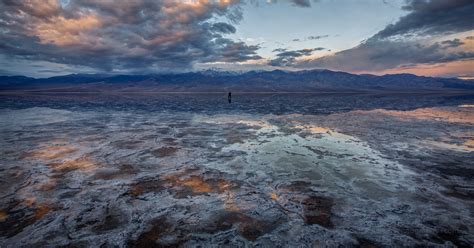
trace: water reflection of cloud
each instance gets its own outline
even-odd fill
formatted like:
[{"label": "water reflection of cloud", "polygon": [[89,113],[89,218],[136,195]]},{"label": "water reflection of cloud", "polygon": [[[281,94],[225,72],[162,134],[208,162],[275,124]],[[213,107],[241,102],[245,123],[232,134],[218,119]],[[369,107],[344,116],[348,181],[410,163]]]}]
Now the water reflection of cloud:
[{"label": "water reflection of cloud", "polygon": [[331,130],[327,128],[313,125],[296,125],[292,127],[298,129],[300,129],[305,130],[303,131],[308,131],[315,134],[327,134],[331,133]]},{"label": "water reflection of cloud", "polygon": [[427,141],[422,142],[423,145],[433,147],[440,149],[445,149],[452,150],[460,152],[474,152],[474,142],[473,140],[469,140],[465,142],[462,144],[458,144],[443,142],[429,140]]},{"label": "water reflection of cloud", "polygon": [[194,119],[197,122],[205,123],[222,125],[239,124],[247,126],[253,128],[262,129],[270,129],[274,128],[274,125],[269,124],[266,118],[262,119],[257,119],[253,116],[239,115],[216,115],[214,116],[195,116]]},{"label": "water reflection of cloud", "polygon": [[366,111],[362,110],[353,111],[354,113],[359,114],[379,114],[396,117],[398,118],[407,120],[412,119],[424,120],[437,121],[441,121],[453,123],[457,123],[474,124],[474,110],[470,108],[465,107],[463,108],[421,108],[413,110],[403,111],[394,110],[378,109]]}]

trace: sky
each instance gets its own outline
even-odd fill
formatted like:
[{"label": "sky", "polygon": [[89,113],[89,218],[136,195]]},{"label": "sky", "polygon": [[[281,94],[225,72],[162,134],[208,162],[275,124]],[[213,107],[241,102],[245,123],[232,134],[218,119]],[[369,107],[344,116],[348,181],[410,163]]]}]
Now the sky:
[{"label": "sky", "polygon": [[355,73],[387,74],[400,73],[410,73],[428,76],[474,78],[474,1],[468,0],[179,0],[0,0],[0,75],[23,75],[35,77],[45,77],[77,73],[147,74],[151,73],[196,71],[210,69],[238,71],[283,69],[290,70],[326,69]]}]

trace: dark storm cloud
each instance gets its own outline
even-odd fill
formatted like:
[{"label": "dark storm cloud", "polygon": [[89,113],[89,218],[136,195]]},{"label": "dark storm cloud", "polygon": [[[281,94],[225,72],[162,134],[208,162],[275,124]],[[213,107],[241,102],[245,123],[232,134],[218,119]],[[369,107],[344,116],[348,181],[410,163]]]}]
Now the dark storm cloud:
[{"label": "dark storm cloud", "polygon": [[225,62],[238,62],[250,60],[255,60],[263,58],[256,54],[256,52],[260,47],[257,45],[248,45],[243,42],[233,42],[232,40],[224,38],[220,38],[215,41],[217,45],[215,56],[207,59],[203,59],[202,62],[212,62],[216,61]]},{"label": "dark storm cloud", "polygon": [[319,48],[305,49],[291,51],[287,51],[286,49],[276,49],[272,51],[280,53],[276,54],[276,58],[269,61],[267,65],[276,66],[291,66],[295,64],[296,60],[296,58],[304,56],[308,56],[312,54],[313,52],[323,50],[326,48],[318,47]]},{"label": "dark storm cloud", "polygon": [[433,37],[462,32],[474,29],[474,1],[468,0],[447,1],[443,0],[411,0],[402,8],[410,12],[395,23],[388,26],[356,47],[339,52],[333,55],[320,58],[310,61],[299,62],[295,67],[310,68],[315,67],[349,71],[378,71],[400,67],[406,65],[431,64],[474,59],[474,51],[459,51],[454,49],[464,44],[460,39],[448,40],[440,42],[429,41]]},{"label": "dark storm cloud", "polygon": [[402,17],[394,24],[389,25],[384,29],[376,34],[374,37],[378,39],[390,37],[397,35],[422,34],[439,34],[460,32],[474,29],[474,1],[470,0],[454,0],[450,1],[444,0],[410,0],[403,8],[403,9],[411,12],[407,15]]},{"label": "dark storm cloud", "polygon": [[212,25],[211,30],[215,32],[222,33],[235,33],[236,31],[235,27],[229,24],[221,22],[220,22]]},{"label": "dark storm cloud", "polygon": [[441,42],[442,46],[443,44],[445,48],[453,48],[461,46],[466,43],[460,41],[462,40],[455,38],[457,39],[450,40],[446,40]]},{"label": "dark storm cloud", "polygon": [[196,62],[237,62],[260,58],[255,52],[260,48],[224,38],[224,34],[235,33],[235,26],[222,22],[212,23],[213,17],[217,16],[227,19],[231,23],[237,23],[242,17],[238,0],[218,1],[205,1],[187,2],[168,0],[151,1],[147,0],[121,1],[87,0],[75,1],[71,0],[66,6],[55,0],[34,0],[24,1],[0,0],[0,40],[0,54],[14,58],[33,61],[46,61],[72,65],[88,66],[105,70],[143,71],[148,70],[180,70],[189,68]]}]

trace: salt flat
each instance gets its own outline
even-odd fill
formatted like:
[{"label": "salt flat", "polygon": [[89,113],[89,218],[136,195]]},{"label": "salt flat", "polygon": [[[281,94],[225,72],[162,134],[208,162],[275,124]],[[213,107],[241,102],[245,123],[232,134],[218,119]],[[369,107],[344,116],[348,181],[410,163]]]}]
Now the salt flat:
[{"label": "salt flat", "polygon": [[431,95],[426,96],[292,95],[235,96],[230,105],[223,96],[206,95],[126,97],[120,96],[37,96],[33,97],[11,96],[0,98],[0,166],[0,243],[2,247],[47,245],[54,246],[193,246],[198,245],[279,247],[332,246],[471,246],[474,242],[474,117],[474,96],[453,96]]}]

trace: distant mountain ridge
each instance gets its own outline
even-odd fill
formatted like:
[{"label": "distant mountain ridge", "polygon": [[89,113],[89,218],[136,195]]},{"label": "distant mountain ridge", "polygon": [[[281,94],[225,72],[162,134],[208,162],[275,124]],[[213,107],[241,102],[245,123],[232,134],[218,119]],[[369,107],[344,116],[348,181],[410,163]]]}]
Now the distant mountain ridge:
[{"label": "distant mountain ridge", "polygon": [[380,76],[365,74],[360,75],[327,70],[284,71],[280,70],[268,71],[252,71],[240,73],[235,72],[217,71],[208,70],[208,71],[173,74],[123,75],[91,74],[74,74],[45,78],[33,78],[22,76],[0,76],[0,91],[26,91],[89,92],[172,92],[221,92],[225,91],[258,92],[347,92],[384,91],[429,91],[452,90],[474,90],[474,80],[464,80],[453,78],[441,78],[418,76],[410,74],[391,74]]}]

